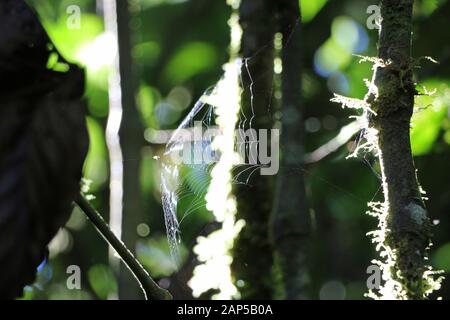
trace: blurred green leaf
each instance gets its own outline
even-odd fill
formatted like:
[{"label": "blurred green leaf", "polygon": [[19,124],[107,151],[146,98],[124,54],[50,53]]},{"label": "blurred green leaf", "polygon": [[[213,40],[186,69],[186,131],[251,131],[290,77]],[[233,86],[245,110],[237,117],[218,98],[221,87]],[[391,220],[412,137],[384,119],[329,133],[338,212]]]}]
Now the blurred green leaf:
[{"label": "blurred green leaf", "polygon": [[155,159],[153,159],[154,154],[151,147],[144,147],[142,151],[142,157],[140,165],[140,184],[142,192],[146,197],[151,196],[153,188],[155,188]]},{"label": "blurred green leaf", "polygon": [[158,43],[153,41],[148,41],[150,42],[146,42],[135,45],[132,50],[133,57],[140,63],[146,66],[153,66],[157,60],[160,54],[161,49]]},{"label": "blurred green leaf", "polygon": [[436,93],[430,96],[426,95],[418,96],[416,99],[416,106],[418,109],[413,116],[412,121],[411,140],[413,155],[423,155],[428,153],[432,150],[434,143],[438,137],[442,126],[442,122],[445,118],[448,106],[448,97],[450,97],[449,88],[445,85],[430,79],[429,81],[424,82],[424,86],[431,90],[436,87]]},{"label": "blurred green leaf", "polygon": [[137,97],[137,103],[140,113],[142,119],[146,127],[158,128],[158,122],[155,118],[155,107],[161,98],[158,91],[149,86],[145,85],[146,84],[141,84]]},{"label": "blurred green leaf", "polygon": [[24,289],[24,293],[22,297],[21,297],[16,300],[32,300],[34,296],[34,292],[32,288],[33,287],[25,287]]},{"label": "blurred green leaf", "polygon": [[447,1],[448,0],[420,0],[415,2],[415,7],[414,14],[417,15],[422,16],[426,16],[426,17],[430,15]]},{"label": "blurred green leaf", "polygon": [[[146,242],[142,242],[138,243],[137,250],[137,255],[140,261],[146,268],[150,273],[150,275],[154,277],[169,276],[173,273],[177,271],[177,268],[171,256],[170,256],[168,244],[166,236],[159,236],[151,239]],[[187,251],[185,247],[180,243],[179,247],[182,260],[187,257]]]},{"label": "blurred green leaf", "polygon": [[164,77],[166,81],[175,84],[181,84],[196,75],[212,69],[217,65],[217,61],[218,59],[216,49],[210,44],[202,42],[191,42],[182,47],[170,60],[164,72]]},{"label": "blurred green leaf", "polygon": [[87,117],[87,124],[90,140],[90,145],[87,157],[85,163],[83,171],[84,177],[92,181],[91,190],[92,191],[98,190],[100,186],[106,182],[107,178],[107,174],[108,167],[106,159],[107,155],[107,152],[104,134],[104,130],[96,120],[91,117]]},{"label": "blurred green leaf", "polygon": [[99,264],[98,264],[91,267],[88,271],[88,277],[90,285],[97,296],[102,299],[107,299],[109,295],[117,292],[118,288],[116,279],[111,271],[108,266]]},{"label": "blurred green leaf", "polygon": [[80,29],[69,29],[67,25],[67,19],[66,15],[61,15],[59,19],[55,22],[48,20],[43,21],[45,27],[49,35],[56,45],[61,54],[70,61],[80,62],[77,55],[80,48],[94,40],[103,30],[103,22],[101,17],[91,14],[82,14],[81,17]]},{"label": "blurred green leaf", "polygon": [[140,3],[140,5],[144,8],[142,9],[147,9],[153,7],[163,5],[169,5],[181,3],[188,1],[186,0],[141,0]]},{"label": "blurred green leaf", "polygon": [[439,269],[443,270],[447,272],[450,272],[450,243],[446,243],[437,249],[433,256],[433,261],[436,268]]},{"label": "blurred green leaf", "polygon": [[320,11],[323,7],[326,4],[327,0],[299,0],[300,2],[302,17],[302,22],[304,23],[308,22],[314,18]]},{"label": "blurred green leaf", "polygon": [[48,300],[90,300],[92,299],[92,295],[86,291],[82,290],[71,290],[67,289],[66,283],[62,281],[62,283],[52,285],[52,286],[45,291],[48,292]]},{"label": "blurred green leaf", "polygon": [[331,37],[323,43],[321,47],[316,51],[315,58],[316,66],[325,74],[329,74],[335,72],[344,68],[349,64],[352,59],[352,52],[342,47],[335,39],[336,38]]}]

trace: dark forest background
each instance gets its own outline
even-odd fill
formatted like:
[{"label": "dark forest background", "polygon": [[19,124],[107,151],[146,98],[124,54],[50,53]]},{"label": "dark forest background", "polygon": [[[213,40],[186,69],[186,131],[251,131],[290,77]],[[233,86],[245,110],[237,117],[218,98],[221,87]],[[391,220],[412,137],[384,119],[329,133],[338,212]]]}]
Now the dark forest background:
[{"label": "dark forest background", "polygon": [[[212,215],[203,206],[183,221],[182,234],[184,257],[183,266],[178,273],[172,268],[166,236],[159,187],[159,167],[153,157],[162,153],[164,146],[154,141],[155,131],[175,129],[205,90],[216,83],[223,74],[222,65],[229,60],[230,29],[227,22],[233,9],[221,0],[129,0],[130,78],[121,79],[129,84],[129,90],[123,94],[136,101],[139,118],[123,119],[128,123],[135,123],[137,133],[131,141],[135,150],[139,150],[139,159],[127,156],[127,146],[122,150],[124,170],[138,166],[140,183],[126,186],[125,195],[133,195],[138,210],[124,210],[124,223],[122,233],[128,246],[136,249],[137,256],[151,274],[177,298],[193,299],[191,290],[187,285],[196,262],[192,249],[198,236],[216,228]],[[288,174],[304,173],[313,221],[310,253],[308,260],[311,283],[311,299],[363,299],[366,292],[367,267],[378,254],[366,233],[376,228],[377,220],[365,214],[368,202],[382,199],[376,161],[370,156],[346,159],[358,142],[357,134],[352,139],[320,161],[300,165]],[[304,29],[302,84],[305,124],[305,152],[309,154],[338,135],[341,129],[353,120],[348,117],[355,113],[329,101],[335,93],[362,99],[367,91],[363,79],[371,79],[371,64],[359,62],[355,55],[376,56],[377,31],[366,28],[368,6],[377,3],[364,0],[301,0]],[[418,97],[413,123],[412,143],[419,179],[429,198],[426,205],[436,226],[429,261],[434,268],[450,272],[450,62],[450,40],[449,31],[450,1],[442,0],[415,0],[414,17],[413,57],[430,56],[439,61],[438,65],[427,63],[415,71],[416,79],[429,90],[438,89],[433,97]],[[91,146],[84,168],[84,176],[91,181],[89,193],[96,195],[92,203],[107,217],[109,210],[109,164],[105,133],[108,110],[108,72],[112,62],[112,42],[104,32],[103,16],[95,0],[35,0],[29,2],[35,7],[49,35],[66,59],[83,65],[87,72],[88,126]],[[78,209],[74,209],[69,221],[50,244],[50,259],[40,267],[36,283],[26,289],[25,299],[104,299],[113,297],[136,298],[142,297],[131,276],[118,276],[109,265],[108,246]],[[68,265],[79,265],[82,272],[81,290],[69,290],[66,286]],[[80,29],[67,29],[67,9],[72,3],[82,8]],[[450,298],[450,282],[446,279],[437,295]],[[260,274],[262,280],[272,274]],[[210,298],[212,291],[201,297]]]}]

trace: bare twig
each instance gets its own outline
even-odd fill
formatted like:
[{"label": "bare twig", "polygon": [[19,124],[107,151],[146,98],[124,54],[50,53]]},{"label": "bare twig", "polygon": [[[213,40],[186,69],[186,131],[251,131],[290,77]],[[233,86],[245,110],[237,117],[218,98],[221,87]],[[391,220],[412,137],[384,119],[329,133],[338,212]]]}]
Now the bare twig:
[{"label": "bare twig", "polygon": [[172,299],[171,294],[166,290],[158,286],[145,269],[124,244],[123,242],[118,239],[110,229],[108,225],[100,214],[93,208],[85,197],[81,193],[75,201],[75,202],[79,207],[87,216],[95,226],[97,230],[114,249],[139,283],[142,290],[145,296],[145,299],[164,300]]}]

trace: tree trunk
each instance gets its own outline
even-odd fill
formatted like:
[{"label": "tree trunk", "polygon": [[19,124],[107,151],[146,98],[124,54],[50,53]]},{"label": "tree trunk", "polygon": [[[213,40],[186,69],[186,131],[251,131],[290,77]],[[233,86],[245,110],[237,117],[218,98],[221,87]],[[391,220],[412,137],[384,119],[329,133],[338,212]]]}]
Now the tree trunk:
[{"label": "tree trunk", "polygon": [[306,253],[307,241],[310,231],[310,219],[307,206],[303,173],[302,171],[296,171],[294,175],[290,170],[302,163],[304,154],[303,139],[303,131],[304,125],[303,121],[301,91],[301,56],[302,46],[300,20],[300,10],[298,0],[278,0],[280,28],[283,38],[281,55],[283,67],[282,76],[282,102],[281,109],[282,113],[281,149],[282,155],[280,169],[278,176],[276,196],[271,224],[271,237],[275,251],[277,261],[280,267],[285,298],[290,299],[303,299],[307,297],[307,291],[308,278],[306,262]]},{"label": "tree trunk", "polygon": [[374,131],[374,143],[377,150],[381,166],[383,188],[385,200],[380,217],[380,241],[388,255],[386,269],[393,295],[397,299],[423,299],[429,284],[427,277],[423,275],[428,269],[425,263],[427,249],[430,243],[430,223],[421,194],[412,157],[410,141],[410,122],[414,105],[415,86],[412,77],[411,39],[413,0],[381,0],[382,23],[379,36],[378,51],[379,61],[375,70],[370,91],[365,100],[377,114],[369,117],[369,127]]},{"label": "tree trunk", "polygon": [[[269,219],[272,206],[273,180],[271,176],[263,176],[256,172],[251,178],[248,185],[238,185],[235,189],[237,201],[237,220],[243,219],[246,223],[239,235],[234,246],[232,270],[236,280],[243,280],[244,286],[240,288],[242,299],[272,299],[272,267],[273,263],[272,250],[269,239]],[[240,21],[243,31],[241,46],[241,53],[243,57],[242,78],[243,85],[242,110],[247,119],[247,130],[252,117],[251,127],[255,129],[272,129],[272,123],[271,106],[273,82],[274,56],[275,56],[273,44],[275,31],[275,19],[274,15],[275,3],[271,0],[242,0],[239,10]]]},{"label": "tree trunk", "polygon": [[[115,85],[118,87],[116,92],[109,92],[114,95],[113,99],[121,99],[115,102],[121,104],[122,112],[122,121],[120,127],[119,138],[123,156],[123,160],[118,167],[122,166],[123,174],[123,203],[122,214],[121,228],[122,240],[134,254],[137,240],[136,226],[144,220],[142,216],[143,212],[139,177],[140,171],[140,167],[141,149],[143,145],[143,136],[138,111],[136,107],[135,100],[136,84],[132,68],[131,43],[129,26],[130,22],[128,1],[121,1],[113,0],[115,3],[117,22],[118,56],[118,65],[115,66],[117,75]],[[119,299],[135,299],[142,298],[142,294],[132,275],[124,268],[120,268],[119,285]]]}]

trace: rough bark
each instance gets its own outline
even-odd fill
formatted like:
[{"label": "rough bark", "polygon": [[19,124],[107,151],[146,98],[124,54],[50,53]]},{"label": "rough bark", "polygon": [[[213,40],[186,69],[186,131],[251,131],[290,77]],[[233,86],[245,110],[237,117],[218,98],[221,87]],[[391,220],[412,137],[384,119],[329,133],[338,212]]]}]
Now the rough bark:
[{"label": "rough bark", "polygon": [[[240,288],[242,299],[272,299],[272,267],[273,263],[272,250],[269,239],[269,219],[272,206],[273,180],[271,176],[261,176],[257,171],[252,177],[248,185],[238,185],[235,189],[238,204],[237,211],[237,219],[242,219],[246,221],[246,226],[242,229],[234,246],[232,270],[235,280],[244,280],[244,286]],[[242,103],[242,111],[249,120],[254,109],[254,116],[251,124],[253,129],[272,129],[272,117],[270,111],[272,95],[274,52],[273,41],[275,32],[274,1],[270,0],[242,0],[239,10],[240,18],[240,24],[243,30],[241,46],[241,55],[245,58],[242,73],[243,88]],[[246,121],[247,127],[248,130],[249,121]]]},{"label": "rough bark", "polygon": [[281,55],[283,67],[281,78],[282,102],[281,106],[282,116],[281,121],[282,125],[281,132],[281,163],[278,175],[276,196],[271,224],[271,237],[275,251],[277,261],[280,267],[285,298],[290,299],[302,299],[307,298],[307,291],[308,277],[306,259],[307,240],[310,232],[310,219],[307,206],[303,171],[296,171],[294,175],[289,171],[301,163],[304,155],[303,138],[303,120],[301,90],[301,54],[302,48],[299,0],[278,0],[279,24],[283,39]]},{"label": "rough bark", "polygon": [[383,244],[391,262],[388,266],[391,278],[400,285],[398,292],[394,293],[395,298],[406,299],[420,299],[424,298],[427,285],[424,273],[427,269],[425,262],[426,252],[430,242],[430,222],[422,199],[412,155],[410,141],[410,122],[414,105],[415,85],[412,78],[411,39],[413,0],[381,0],[381,6],[382,24],[379,36],[378,49],[378,55],[380,62],[375,71],[370,92],[366,100],[377,114],[369,118],[369,126],[377,131],[374,143],[378,150],[382,173],[383,188],[385,200],[383,208],[384,214],[380,215],[380,225],[384,231]]}]

